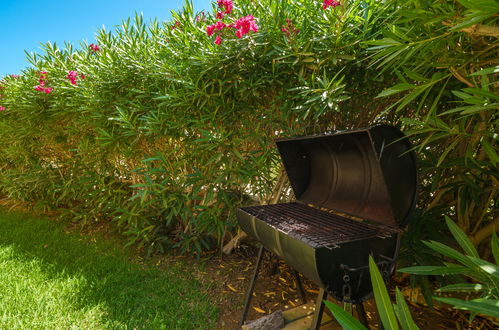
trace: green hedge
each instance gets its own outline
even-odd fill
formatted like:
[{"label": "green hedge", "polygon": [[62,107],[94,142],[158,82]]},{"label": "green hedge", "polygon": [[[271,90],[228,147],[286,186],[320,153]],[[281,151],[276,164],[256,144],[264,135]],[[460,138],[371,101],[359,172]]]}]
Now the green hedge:
[{"label": "green hedge", "polygon": [[[398,85],[382,99],[375,96],[402,78],[403,63],[389,67],[399,54],[379,55],[375,53],[388,44],[366,44],[370,40],[388,40],[390,33],[403,39],[403,32],[424,34],[429,27],[392,29],[392,23],[401,20],[400,10],[422,10],[424,1],[343,1],[340,6],[325,9],[320,1],[239,0],[234,2],[234,9],[221,20],[228,26],[241,17],[254,16],[258,29],[254,28],[238,39],[235,28],[227,27],[209,36],[206,29],[217,21],[214,14],[225,9],[214,4],[213,13],[195,13],[189,1],[180,12],[173,12],[171,21],[145,24],[140,16],[126,20],[116,32],[98,31],[96,38],[99,51],[83,43],[78,50],[68,44],[62,49],[46,43],[44,54],[31,54],[28,59],[32,65],[17,77],[7,76],[2,86],[0,104],[7,110],[0,112],[0,190],[12,199],[33,202],[39,207],[60,210],[62,214],[83,222],[101,218],[112,219],[133,242],[145,243],[151,248],[179,247],[185,252],[196,252],[221,245],[230,238],[235,228],[235,210],[242,204],[268,200],[281,170],[273,145],[275,137],[325,132],[329,130],[362,127],[378,122],[401,125],[403,118],[409,118],[405,126],[416,128],[428,121],[428,111],[419,109],[423,103],[405,102],[396,110],[385,110],[401,97],[394,92],[407,90]],[[427,63],[428,71],[408,77],[413,80],[438,69]],[[463,7],[453,1],[437,1],[457,10]],[[431,160],[434,146],[429,146],[425,160]],[[456,102],[447,91],[445,102]],[[430,162],[425,165],[430,170],[435,164]],[[436,179],[439,172],[429,172]],[[218,34],[222,44],[215,43]],[[53,88],[49,94],[43,88]],[[422,182],[428,188],[432,182]],[[430,187],[425,193],[432,196]],[[435,8],[425,5],[430,12]]]}]

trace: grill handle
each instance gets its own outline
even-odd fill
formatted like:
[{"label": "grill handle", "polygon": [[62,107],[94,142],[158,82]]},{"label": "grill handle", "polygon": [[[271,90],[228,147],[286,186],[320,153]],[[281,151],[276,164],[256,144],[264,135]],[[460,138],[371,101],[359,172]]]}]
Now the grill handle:
[{"label": "grill handle", "polygon": [[[380,254],[379,257],[385,260],[381,261],[375,263],[378,267],[379,268],[384,269],[379,266],[383,265],[387,266],[386,270],[381,270],[381,272],[385,280],[387,280],[389,275],[393,272],[395,266],[396,260],[396,258],[391,258]],[[354,268],[344,264],[340,264],[340,269],[351,272],[357,272],[365,270],[369,268],[369,265]]]}]

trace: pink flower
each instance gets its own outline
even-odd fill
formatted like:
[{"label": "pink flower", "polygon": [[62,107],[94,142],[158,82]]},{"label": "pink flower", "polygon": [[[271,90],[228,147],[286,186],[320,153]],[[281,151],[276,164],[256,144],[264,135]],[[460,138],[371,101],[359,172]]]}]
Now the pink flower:
[{"label": "pink flower", "polygon": [[71,84],[76,85],[76,81],[77,75],[78,75],[76,71],[69,71],[67,76],[65,77],[68,79],[69,79]]},{"label": "pink flower", "polygon": [[206,28],[206,32],[208,36],[212,36],[214,32],[215,26],[216,25],[208,25]]},{"label": "pink flower", "polygon": [[324,0],[323,7],[324,10],[331,6],[331,7],[335,8],[341,4],[339,1],[331,0]]},{"label": "pink flower", "polygon": [[49,87],[47,88],[45,88],[44,91],[46,94],[50,94],[52,92],[53,88]]},{"label": "pink flower", "polygon": [[69,79],[71,84],[76,85],[76,81],[78,74],[76,71],[69,71],[67,76],[65,77],[68,79]]},{"label": "pink flower", "polygon": [[176,28],[181,26],[181,23],[179,21],[175,21],[174,25],[171,26],[172,29],[176,29]]},{"label": "pink flower", "polygon": [[86,79],[86,76],[84,74],[80,74],[80,76],[82,79]]},{"label": "pink flower", "polygon": [[239,19],[235,22],[235,27],[237,30],[236,35],[239,39],[240,38],[251,31],[256,32],[258,32],[258,27],[256,24],[255,19],[252,15],[248,15]]},{"label": "pink flower", "polygon": [[231,14],[231,13],[233,9],[233,4],[232,0],[217,0],[218,7],[225,10],[224,14]]},{"label": "pink flower", "polygon": [[215,39],[214,43],[218,45],[221,45],[222,41],[221,37],[219,36],[221,35],[217,35],[216,39]]},{"label": "pink flower", "polygon": [[5,111],[6,109],[4,106],[0,106],[0,111]]},{"label": "pink flower", "polygon": [[11,74],[10,76],[15,79],[19,78],[20,76],[16,74]]},{"label": "pink flower", "polygon": [[223,19],[224,15],[224,12],[217,12],[216,14],[216,18],[219,19]]},{"label": "pink flower", "polygon": [[299,32],[299,30],[295,28],[295,27],[291,19],[287,18],[286,19],[286,25],[282,25],[281,30],[286,36],[287,38],[291,38],[291,36],[292,34],[297,35]]},{"label": "pink flower", "polygon": [[96,52],[100,51],[100,47],[98,45],[91,43],[89,46],[90,49],[92,53],[96,53]]},{"label": "pink flower", "polygon": [[198,22],[207,20],[206,19],[206,16],[204,11],[202,11],[199,16],[198,14],[195,19],[197,23]]},{"label": "pink flower", "polygon": [[44,91],[45,88],[42,86],[38,85],[34,87],[36,89],[34,90],[40,91]]},{"label": "pink flower", "polygon": [[226,24],[221,21],[217,21],[215,24],[215,28],[220,31],[227,26]]}]

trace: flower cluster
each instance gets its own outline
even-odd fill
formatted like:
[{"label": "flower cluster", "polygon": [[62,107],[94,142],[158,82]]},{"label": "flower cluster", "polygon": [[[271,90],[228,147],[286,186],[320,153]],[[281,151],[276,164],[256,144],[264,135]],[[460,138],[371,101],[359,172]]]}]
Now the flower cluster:
[{"label": "flower cluster", "polygon": [[251,15],[247,15],[247,16],[237,19],[233,27],[237,28],[236,35],[239,39],[240,38],[251,31],[256,32],[258,32],[258,26],[256,25],[255,18]]},{"label": "flower cluster", "polygon": [[181,26],[181,23],[177,20],[171,27],[171,29],[176,29],[176,28]]},{"label": "flower cluster", "polygon": [[94,54],[99,51],[100,51],[100,47],[97,45],[92,43],[89,45],[90,51],[91,51],[93,55]]},{"label": "flower cluster", "polygon": [[286,36],[287,38],[291,38],[292,35],[296,35],[301,31],[298,29],[296,29],[291,19],[287,18],[286,19],[286,25],[282,25],[281,30]]},{"label": "flower cluster", "polygon": [[36,73],[39,79],[38,80],[39,84],[36,86],[34,86],[34,89],[38,91],[45,92],[46,94],[50,94],[52,92],[53,88],[49,87],[44,87],[46,86],[47,72],[44,71]]},{"label": "flower cluster", "polygon": [[323,5],[323,9],[325,10],[330,7],[333,7],[333,9],[340,5],[341,3],[339,1],[331,0],[324,0]]},{"label": "flower cluster", "polygon": [[[75,85],[77,84],[76,80],[77,80],[78,75],[77,71],[69,71],[67,76],[65,77],[68,79],[69,79],[71,84]],[[83,74],[80,74],[81,79],[85,79],[87,77]]]},{"label": "flower cluster", "polygon": [[232,0],[217,0],[218,7],[223,11],[217,12],[216,17],[218,19],[224,19],[222,18],[226,15],[232,14],[231,13],[233,9],[233,4]]},{"label": "flower cluster", "polygon": [[212,36],[217,31],[217,35],[214,42],[215,44],[220,45],[222,41],[221,36],[224,29],[232,28],[236,29],[236,37],[240,38],[251,31],[258,32],[258,26],[255,21],[255,18],[251,15],[243,17],[230,24],[226,24],[221,21],[217,21],[215,24],[207,26],[206,30],[207,36]]},{"label": "flower cluster", "polygon": [[203,10],[200,14],[202,15],[197,15],[195,18],[196,22],[206,21],[204,20],[206,20],[206,15],[204,11]]}]

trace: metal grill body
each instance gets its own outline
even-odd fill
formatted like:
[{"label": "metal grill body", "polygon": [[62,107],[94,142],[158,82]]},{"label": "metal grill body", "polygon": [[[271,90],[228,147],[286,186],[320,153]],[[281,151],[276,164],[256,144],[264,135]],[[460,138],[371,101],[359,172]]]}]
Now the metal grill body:
[{"label": "metal grill body", "polygon": [[244,207],[238,210],[238,223],[245,232],[259,240],[266,249],[280,256],[291,266],[339,300],[358,303],[370,297],[372,290],[368,267],[368,257],[372,256],[385,275],[389,275],[393,270],[398,251],[399,235],[408,220],[415,205],[417,190],[417,179],[415,157],[407,140],[398,129],[385,124],[367,129],[336,132],[330,134],[278,140],[276,144],[296,199],[293,203]]}]

